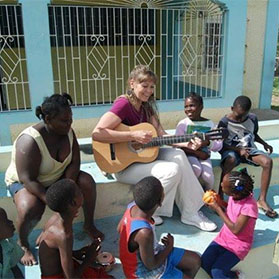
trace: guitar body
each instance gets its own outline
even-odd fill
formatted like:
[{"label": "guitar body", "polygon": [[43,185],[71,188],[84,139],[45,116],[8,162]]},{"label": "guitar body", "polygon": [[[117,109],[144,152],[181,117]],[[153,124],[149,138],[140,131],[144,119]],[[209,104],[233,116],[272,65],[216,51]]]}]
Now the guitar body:
[{"label": "guitar body", "polygon": [[[93,141],[93,151],[95,160],[100,169],[105,172],[110,173],[115,173],[120,171],[126,168],[131,164],[136,162],[147,163],[153,161],[157,158],[159,150],[159,146],[145,148],[141,148],[135,149],[131,142],[124,142],[111,144],[95,141]],[[151,124],[147,123],[141,123],[134,126],[129,126],[121,124],[114,130],[121,131],[136,131],[141,130],[152,131],[153,137],[157,137],[157,132],[155,128]]]},{"label": "guitar body", "polygon": [[136,162],[147,163],[153,161],[157,158],[159,150],[159,146],[165,145],[169,145],[188,141],[196,137],[200,138],[203,140],[207,139],[210,140],[218,140],[223,139],[229,135],[227,129],[222,128],[214,129],[205,133],[199,133],[187,134],[179,136],[166,136],[158,137],[156,129],[149,123],[141,123],[134,126],[128,126],[121,124],[114,130],[121,131],[136,131],[143,130],[152,132],[152,140],[146,144],[142,144],[135,142],[125,142],[112,144],[95,141],[92,144],[95,161],[101,170],[108,173],[116,173],[126,168],[131,164]]}]

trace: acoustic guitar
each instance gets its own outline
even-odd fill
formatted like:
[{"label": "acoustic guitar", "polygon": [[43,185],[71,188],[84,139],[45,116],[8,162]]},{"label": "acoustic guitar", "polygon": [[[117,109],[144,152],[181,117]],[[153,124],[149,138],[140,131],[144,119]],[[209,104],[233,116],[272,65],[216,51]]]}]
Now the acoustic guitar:
[{"label": "acoustic guitar", "polygon": [[195,137],[198,137],[202,139],[214,140],[223,139],[229,135],[227,129],[221,128],[215,129],[205,133],[200,133],[200,132],[178,136],[169,136],[169,135],[158,137],[156,129],[149,123],[142,123],[132,126],[121,124],[114,130],[121,131],[131,131],[144,130],[151,131],[153,138],[149,143],[143,144],[133,141],[117,143],[105,143],[94,140],[92,144],[95,161],[101,170],[108,173],[115,173],[124,169],[134,162],[146,163],[151,162],[157,158],[160,146],[164,145],[168,145],[185,142],[189,141]]}]

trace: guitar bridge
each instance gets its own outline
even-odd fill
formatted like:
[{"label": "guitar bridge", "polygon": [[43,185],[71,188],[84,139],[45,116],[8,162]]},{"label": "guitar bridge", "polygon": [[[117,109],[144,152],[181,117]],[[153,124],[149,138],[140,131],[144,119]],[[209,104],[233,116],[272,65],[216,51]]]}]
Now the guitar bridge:
[{"label": "guitar bridge", "polygon": [[115,152],[115,148],[114,144],[111,143],[110,146],[110,152],[111,160],[115,160],[116,159]]}]

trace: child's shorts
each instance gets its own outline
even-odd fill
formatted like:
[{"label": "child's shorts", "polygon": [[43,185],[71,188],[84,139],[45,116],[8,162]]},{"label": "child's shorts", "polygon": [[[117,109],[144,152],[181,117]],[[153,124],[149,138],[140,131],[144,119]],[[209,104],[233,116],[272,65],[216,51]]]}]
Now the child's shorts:
[{"label": "child's shorts", "polygon": [[[24,188],[24,185],[22,183],[16,182],[8,186],[7,187],[7,188],[9,191],[12,197],[14,198],[15,194]],[[49,187],[44,188],[47,190]]]},{"label": "child's shorts", "polygon": [[19,183],[20,182],[16,182],[8,186],[7,187],[12,197],[14,197],[15,194],[19,191],[24,188],[23,184]]},{"label": "child's shorts", "polygon": [[260,166],[257,163],[253,162],[250,158],[257,155],[265,155],[266,157],[266,153],[260,150],[256,149],[252,149],[250,150],[250,154],[247,160],[245,157],[241,157],[238,153],[232,150],[228,150],[224,151],[221,155],[221,166],[227,158],[230,157],[234,158],[236,162],[236,165],[238,165],[241,163],[245,163],[256,166]]},{"label": "child's shorts", "polygon": [[181,248],[174,247],[172,251],[168,256],[167,261],[167,265],[165,271],[161,277],[161,278],[166,279],[183,278],[183,272],[176,267],[180,262],[185,252],[185,250]]}]

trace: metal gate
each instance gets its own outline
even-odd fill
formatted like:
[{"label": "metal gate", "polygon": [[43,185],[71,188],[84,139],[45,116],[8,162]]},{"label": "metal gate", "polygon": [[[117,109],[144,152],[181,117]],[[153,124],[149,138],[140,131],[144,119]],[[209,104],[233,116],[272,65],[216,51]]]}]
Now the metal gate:
[{"label": "metal gate", "polygon": [[7,110],[25,110],[31,108],[30,101],[29,88],[27,72],[25,49],[23,28],[22,25],[22,18],[21,5],[0,5],[0,112]]},{"label": "metal gate", "polygon": [[[101,1],[102,6],[72,6],[50,5],[49,10],[52,61],[54,76],[54,84],[56,92],[68,92],[72,95],[76,105],[92,105],[110,103],[125,91],[126,81],[129,73],[134,66],[138,64],[149,65],[160,78],[155,91],[157,100],[177,100],[185,97],[189,92],[194,91],[207,98],[221,97],[222,64],[224,56],[224,21],[225,7],[210,0],[172,1],[147,0],[145,1]],[[100,1],[89,1],[94,4]]]}]

